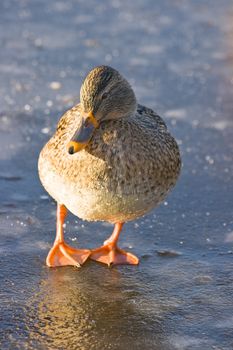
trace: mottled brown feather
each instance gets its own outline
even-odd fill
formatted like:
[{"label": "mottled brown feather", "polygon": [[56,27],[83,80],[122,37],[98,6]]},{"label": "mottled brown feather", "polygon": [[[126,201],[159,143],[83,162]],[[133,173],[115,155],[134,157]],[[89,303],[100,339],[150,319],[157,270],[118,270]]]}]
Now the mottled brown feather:
[{"label": "mottled brown feather", "polygon": [[68,154],[67,145],[75,131],[81,122],[81,114],[82,106],[78,104],[63,115],[59,122],[55,133],[41,151],[39,159],[39,173],[42,184],[48,192],[58,203],[63,204],[73,213],[83,219],[92,221],[99,220],[114,222],[123,222],[132,220],[146,213],[156,206],[164,199],[171,188],[175,185],[180,171],[181,163],[179,150],[176,141],[170,134],[163,120],[152,110],[138,104],[136,112],[131,117],[102,121],[98,129],[96,129],[90,142],[85,149],[73,155]]}]

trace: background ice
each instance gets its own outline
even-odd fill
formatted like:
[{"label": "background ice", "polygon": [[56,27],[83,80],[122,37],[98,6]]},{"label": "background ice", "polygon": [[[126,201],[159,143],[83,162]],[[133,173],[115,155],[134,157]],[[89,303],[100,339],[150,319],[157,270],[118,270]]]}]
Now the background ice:
[{"label": "background ice", "polygon": [[[97,2],[93,0],[54,1],[2,0],[0,4],[0,73],[1,77],[0,86],[0,262],[0,349],[131,349],[192,350],[214,349],[229,350],[233,348],[232,326],[233,258],[232,238],[233,226],[232,210],[233,190],[232,180],[233,168],[233,43],[233,5],[231,0],[174,0],[146,0]],[[169,128],[176,137],[182,150],[183,168],[179,183],[166,202],[146,217],[126,225],[121,240],[121,246],[130,249],[141,258],[140,267],[118,267],[111,269],[90,262],[79,270],[71,268],[46,269],[44,261],[54,238],[55,222],[55,205],[43,190],[37,177],[37,160],[40,149],[53,132],[57,121],[63,112],[79,100],[79,89],[83,78],[89,69],[98,64],[109,64],[120,70],[131,82],[140,101],[164,116]],[[108,224],[84,222],[70,215],[66,225],[66,238],[71,244],[89,247],[97,246],[108,236],[112,228]]]}]

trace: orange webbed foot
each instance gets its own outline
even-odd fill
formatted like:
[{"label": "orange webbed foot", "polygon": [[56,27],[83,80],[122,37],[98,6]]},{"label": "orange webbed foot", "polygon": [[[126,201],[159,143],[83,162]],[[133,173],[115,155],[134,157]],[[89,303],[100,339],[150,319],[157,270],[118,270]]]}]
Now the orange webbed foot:
[{"label": "orange webbed foot", "polygon": [[121,231],[122,229],[123,223],[116,223],[112,234],[109,238],[110,239],[106,240],[102,246],[93,250],[91,250],[91,254],[90,257],[91,259],[108,265],[108,266],[115,265],[125,264],[136,265],[139,263],[139,259],[134,255],[121,249],[117,246],[118,239]]},{"label": "orange webbed foot", "polygon": [[108,265],[108,266],[117,265],[121,265],[125,264],[136,265],[139,263],[139,259],[134,255],[119,248],[111,243],[105,243],[104,245],[91,251],[90,259],[91,257],[91,259]]},{"label": "orange webbed foot", "polygon": [[87,260],[91,253],[91,251],[90,250],[82,249],[76,249],[71,247],[62,241],[63,242],[55,242],[48,255],[46,261],[46,263],[48,267],[69,266],[74,266],[79,267]]}]

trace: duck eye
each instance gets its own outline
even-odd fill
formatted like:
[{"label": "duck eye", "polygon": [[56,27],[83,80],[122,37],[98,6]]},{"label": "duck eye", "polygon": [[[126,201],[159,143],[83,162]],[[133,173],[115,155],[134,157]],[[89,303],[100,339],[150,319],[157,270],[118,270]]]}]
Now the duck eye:
[{"label": "duck eye", "polygon": [[88,127],[91,121],[90,117],[89,117],[85,120],[84,125],[84,127]]},{"label": "duck eye", "polygon": [[106,99],[108,97],[108,93],[106,92],[104,92],[102,96],[102,100]]}]

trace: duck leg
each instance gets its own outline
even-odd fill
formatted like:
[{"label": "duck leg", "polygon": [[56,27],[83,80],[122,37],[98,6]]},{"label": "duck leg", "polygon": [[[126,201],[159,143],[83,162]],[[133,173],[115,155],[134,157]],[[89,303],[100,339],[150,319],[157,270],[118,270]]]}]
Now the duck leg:
[{"label": "duck leg", "polygon": [[49,252],[46,261],[47,266],[51,267],[64,266],[69,265],[79,267],[85,262],[91,253],[91,250],[77,249],[73,248],[66,244],[64,240],[63,225],[67,214],[67,210],[65,206],[57,204],[57,226],[56,237],[53,246]]},{"label": "duck leg", "polygon": [[116,223],[112,234],[104,243],[101,247],[91,250],[91,253],[90,257],[91,259],[99,262],[107,264],[108,266],[112,265],[123,264],[131,264],[136,265],[139,263],[139,259],[134,255],[119,248],[117,245],[118,240],[122,229],[123,223]]}]

